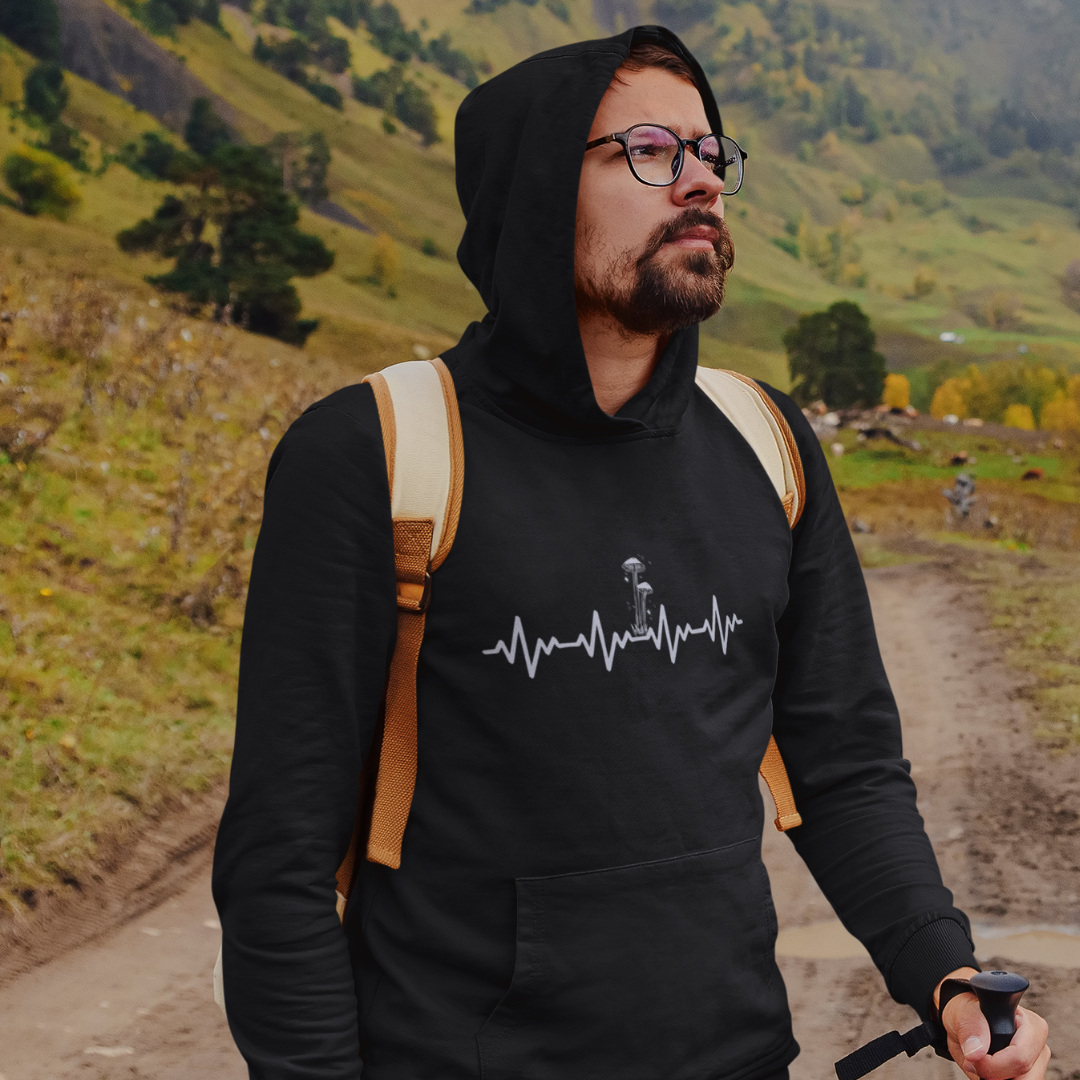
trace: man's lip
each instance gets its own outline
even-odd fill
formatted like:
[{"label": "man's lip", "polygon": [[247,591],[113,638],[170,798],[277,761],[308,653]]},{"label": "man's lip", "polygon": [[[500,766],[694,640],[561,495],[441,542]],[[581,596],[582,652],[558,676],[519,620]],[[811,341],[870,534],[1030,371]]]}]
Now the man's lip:
[{"label": "man's lip", "polygon": [[672,238],[668,243],[684,243],[691,247],[706,244],[711,247],[719,240],[719,232],[715,227],[704,225],[698,225],[682,231]]}]

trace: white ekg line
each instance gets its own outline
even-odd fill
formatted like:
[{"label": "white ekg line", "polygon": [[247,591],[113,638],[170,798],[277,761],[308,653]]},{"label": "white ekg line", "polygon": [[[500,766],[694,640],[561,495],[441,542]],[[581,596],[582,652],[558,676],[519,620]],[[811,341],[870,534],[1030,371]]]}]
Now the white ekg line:
[{"label": "white ekg line", "polygon": [[708,634],[714,643],[719,635],[723,654],[726,655],[729,635],[737,625],[742,625],[743,621],[733,614],[722,618],[715,594],[712,598],[712,615],[698,628],[688,624],[676,627],[673,635],[669,626],[664,605],[660,605],[658,625],[655,630],[650,627],[644,634],[637,635],[630,631],[623,633],[613,632],[608,643],[604,633],[599,613],[594,609],[590,635],[581,634],[573,641],[563,643],[552,637],[546,642],[538,637],[531,656],[521,617],[516,615],[510,647],[501,639],[494,648],[482,650],[483,655],[503,654],[512,666],[515,662],[519,645],[521,649],[529,677],[534,679],[541,653],[548,656],[556,649],[584,648],[589,658],[594,657],[598,641],[607,671],[611,672],[616,649],[625,649],[628,643],[651,641],[659,651],[666,641],[671,661],[675,663],[680,644],[692,635]]}]

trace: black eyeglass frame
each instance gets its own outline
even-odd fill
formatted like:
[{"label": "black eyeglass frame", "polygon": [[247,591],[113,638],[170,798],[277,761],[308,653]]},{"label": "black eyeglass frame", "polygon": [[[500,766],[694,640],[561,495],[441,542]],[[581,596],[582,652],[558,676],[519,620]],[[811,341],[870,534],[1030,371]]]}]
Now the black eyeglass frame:
[{"label": "black eyeglass frame", "polygon": [[[690,148],[695,157],[700,161],[700,143],[711,137],[716,138],[722,147],[724,141],[731,143],[744,162],[748,159],[748,155],[732,137],[711,131],[697,139],[683,139],[675,132],[663,125],[652,123],[635,124],[624,132],[613,133],[588,142],[585,151],[616,141],[622,146],[626,162],[634,178],[646,186],[659,187],[667,187],[675,183],[681,174],[685,159],[685,149]],[[671,181],[660,184],[643,179],[634,168],[629,152],[628,139],[632,132],[641,128],[656,128],[669,132],[678,144],[677,157]],[[737,186],[731,191],[721,193],[726,196],[736,194],[741,188],[746,171],[740,167],[740,174]]]}]

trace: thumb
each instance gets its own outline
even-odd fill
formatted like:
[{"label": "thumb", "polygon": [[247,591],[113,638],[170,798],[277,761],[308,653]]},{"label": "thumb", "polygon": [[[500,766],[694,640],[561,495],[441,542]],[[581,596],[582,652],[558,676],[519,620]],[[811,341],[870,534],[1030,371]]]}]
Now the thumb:
[{"label": "thumb", "polygon": [[990,1042],[990,1033],[988,1023],[982,1012],[977,999],[973,994],[962,994],[951,1000],[947,1005],[942,1019],[950,1040],[955,1045],[966,1062],[974,1065],[987,1056]]}]

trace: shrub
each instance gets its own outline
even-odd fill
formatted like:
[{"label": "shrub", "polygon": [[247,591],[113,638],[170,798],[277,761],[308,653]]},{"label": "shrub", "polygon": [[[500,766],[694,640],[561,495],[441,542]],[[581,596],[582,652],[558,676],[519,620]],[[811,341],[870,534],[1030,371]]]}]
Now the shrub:
[{"label": "shrub", "polygon": [[8,155],[4,162],[4,178],[10,188],[18,196],[21,211],[30,215],[46,214],[64,220],[72,210],[81,203],[81,196],[74,184],[68,166],[54,155],[42,150],[28,147],[21,147]]},{"label": "shrub", "polygon": [[344,110],[344,98],[340,91],[335,87],[315,79],[307,85],[308,91],[322,103],[338,110]]},{"label": "shrub", "polygon": [[906,409],[910,403],[910,384],[907,377],[898,373],[890,373],[885,376],[882,403],[892,409]]},{"label": "shrub", "polygon": [[1033,413],[1031,407],[1025,404],[1013,403],[1006,408],[1002,422],[1006,426],[1026,430],[1035,430],[1035,425]]},{"label": "shrub", "polygon": [[65,84],[63,69],[58,62],[44,61],[35,65],[28,73],[23,84],[23,99],[25,109],[39,118],[47,125],[57,123],[68,103],[69,91]]},{"label": "shrub", "polygon": [[373,284],[386,287],[390,294],[394,295],[400,271],[400,256],[397,246],[392,237],[385,233],[380,233],[375,240],[372,253],[372,267],[371,280]]},{"label": "shrub", "polygon": [[1058,423],[1070,413],[1067,407],[1045,413],[1050,403],[1067,399],[1080,403],[1080,376],[1068,377],[1063,370],[1055,371],[1035,363],[998,363],[981,367],[970,365],[963,376],[947,379],[936,390],[931,407],[931,414],[938,418],[951,413],[961,417],[970,416],[1007,423],[1005,417],[1011,407],[1021,406],[1028,411],[1023,415],[1055,417]]},{"label": "shrub", "polygon": [[420,134],[425,146],[441,140],[437,130],[437,113],[429,94],[418,84],[406,78],[404,68],[400,63],[384,71],[378,71],[368,78],[353,75],[353,95],[359,101],[391,112],[405,125]]},{"label": "shrub", "polygon": [[930,412],[933,417],[940,420],[949,415],[954,415],[961,419],[968,415],[964,395],[964,380],[957,378],[948,378],[935,390],[930,407]]},{"label": "shrub", "polygon": [[976,135],[969,131],[962,131],[948,137],[933,149],[932,154],[942,172],[947,175],[964,175],[982,167],[987,161],[985,149]]},{"label": "shrub", "polygon": [[[1062,395],[1048,402],[1041,411],[1038,424],[1041,429],[1054,431],[1080,433],[1080,405],[1076,398]],[[1080,377],[1076,377],[1079,382]]]},{"label": "shrub", "polygon": [[933,293],[937,286],[938,280],[934,271],[928,268],[920,268],[916,273],[913,280],[913,296],[918,299],[928,296]]},{"label": "shrub", "polygon": [[838,301],[826,311],[802,316],[783,336],[794,384],[793,395],[798,402],[805,405],[820,399],[836,407],[873,404],[880,401],[884,386],[884,358],[876,349],[876,336],[868,318],[858,305],[848,301]]}]

